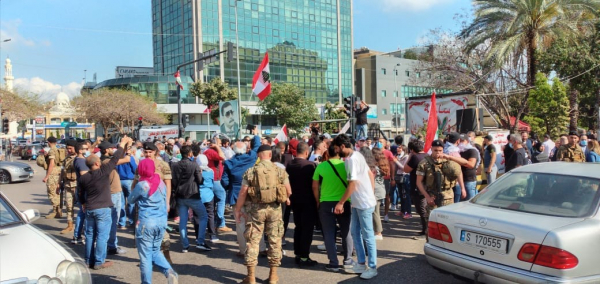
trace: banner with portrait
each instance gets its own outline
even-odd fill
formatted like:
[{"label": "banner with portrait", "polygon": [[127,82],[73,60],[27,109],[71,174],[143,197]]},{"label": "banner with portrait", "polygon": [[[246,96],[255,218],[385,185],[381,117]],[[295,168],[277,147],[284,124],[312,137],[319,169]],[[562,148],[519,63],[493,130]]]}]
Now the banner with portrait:
[{"label": "banner with portrait", "polygon": [[[437,115],[438,121],[433,123],[438,123],[438,131],[447,132],[457,131],[456,124],[456,111],[460,109],[467,109],[468,99],[466,96],[456,96],[450,97],[436,98],[437,110]],[[414,134],[418,132],[428,123],[429,115],[429,110],[431,102],[430,97],[425,99],[411,99],[408,103],[408,127],[411,133]]]},{"label": "banner with portrait", "polygon": [[239,134],[239,129],[240,121],[238,115],[238,109],[239,105],[237,100],[231,100],[233,101],[219,102],[219,112],[220,132],[226,135],[232,139],[237,139]]}]

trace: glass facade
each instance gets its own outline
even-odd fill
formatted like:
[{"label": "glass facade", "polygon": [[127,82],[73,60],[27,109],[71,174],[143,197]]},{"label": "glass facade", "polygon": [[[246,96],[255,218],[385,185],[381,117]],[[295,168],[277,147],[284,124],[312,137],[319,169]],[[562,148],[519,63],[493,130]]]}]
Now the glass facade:
[{"label": "glass facade", "polygon": [[[101,82],[94,87],[94,90],[105,88],[115,88],[134,91],[150,98],[158,104],[177,104],[177,87],[174,76],[169,75],[167,76],[146,76],[122,78],[112,79]],[[193,82],[191,77],[187,76],[182,76],[181,78],[184,89],[180,91],[182,103],[196,103],[196,97],[189,95],[189,87]]]},{"label": "glass facade", "polygon": [[[352,93],[352,53],[351,0],[247,0],[243,1],[229,0],[221,0],[222,15],[219,16],[219,0],[206,0],[194,2],[190,0],[153,0],[153,20],[154,68],[156,73],[171,74],[175,72],[177,65],[194,60],[192,5],[199,5],[200,16],[197,21],[201,31],[202,50],[207,51],[214,48],[218,51],[220,42],[219,21],[222,25],[223,48],[227,48],[227,42],[236,42],[235,10],[237,1],[241,96],[243,101],[256,101],[256,97],[251,95],[252,77],[263,59],[265,52],[269,53],[271,77],[272,82],[282,82],[294,84],[305,90],[305,96],[312,98],[318,103],[337,102],[339,93],[349,97]],[[221,76],[221,67],[224,67],[224,80],[232,87],[237,86],[237,65],[235,60],[231,62],[224,61],[224,66],[218,61],[204,66],[204,80],[208,81]],[[190,76],[194,75],[193,64],[182,69],[182,74]]]}]

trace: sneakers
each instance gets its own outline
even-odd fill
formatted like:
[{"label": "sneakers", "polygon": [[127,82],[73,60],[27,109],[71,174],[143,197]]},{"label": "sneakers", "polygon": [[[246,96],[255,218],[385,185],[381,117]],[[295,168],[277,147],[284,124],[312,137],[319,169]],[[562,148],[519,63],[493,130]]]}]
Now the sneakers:
[{"label": "sneakers", "polygon": [[198,244],[196,247],[201,250],[206,251],[210,251],[213,249],[205,243],[203,244]]},{"label": "sneakers", "polygon": [[210,241],[213,243],[219,242],[220,240],[216,235],[212,235]]},{"label": "sneakers", "polygon": [[350,268],[345,269],[346,274],[347,273],[354,274],[360,274],[364,273],[367,269],[365,264],[359,264],[356,263]]},{"label": "sneakers", "polygon": [[168,272],[167,281],[168,279],[168,284],[178,284],[178,274],[173,270],[171,268]]},{"label": "sneakers", "polygon": [[350,259],[350,260],[346,262],[346,260],[344,263],[342,267],[345,269],[350,269],[354,267],[352,266],[356,265],[356,263],[353,259]]},{"label": "sneakers", "polygon": [[394,211],[398,210],[396,206],[397,205],[392,204],[390,207],[391,212],[392,211]]},{"label": "sneakers", "polygon": [[78,238],[78,239],[74,237],[71,241],[71,244],[77,245],[79,244],[83,245],[84,243],[83,238]]},{"label": "sneakers", "polygon": [[323,244],[321,244],[317,246],[318,250],[322,251],[326,251],[326,246]]},{"label": "sneakers", "polygon": [[186,253],[189,252],[189,247],[189,246],[182,249],[182,253]]},{"label": "sneakers", "polygon": [[411,219],[413,217],[412,214],[408,213],[405,213],[403,217],[403,219]]},{"label": "sneakers", "polygon": [[216,230],[220,233],[222,233],[234,231],[230,228],[225,226],[223,227],[221,227]]},{"label": "sneakers", "polygon": [[339,272],[340,268],[340,266],[338,265],[327,264],[325,267],[326,270],[334,272]]},{"label": "sneakers", "polygon": [[118,255],[125,254],[127,251],[119,247],[115,248],[117,249],[108,249],[107,252],[109,255]]},{"label": "sneakers", "polygon": [[376,268],[369,268],[364,272],[360,275],[361,280],[362,279],[367,279],[365,280],[371,279],[378,275],[377,270]]},{"label": "sneakers", "polygon": [[386,223],[390,222],[389,221],[389,219],[388,215],[385,215],[384,220],[382,220]]},{"label": "sneakers", "polygon": [[110,267],[114,264],[113,263],[112,261],[106,261],[102,264],[100,265],[96,265],[92,268],[95,270],[99,270]]},{"label": "sneakers", "polygon": [[373,236],[375,237],[375,240],[383,240],[383,236],[381,234]]},{"label": "sneakers", "polygon": [[298,263],[300,267],[301,266],[306,266],[310,267],[314,266],[318,264],[318,262],[309,258],[308,258],[305,260],[303,260],[300,258]]}]

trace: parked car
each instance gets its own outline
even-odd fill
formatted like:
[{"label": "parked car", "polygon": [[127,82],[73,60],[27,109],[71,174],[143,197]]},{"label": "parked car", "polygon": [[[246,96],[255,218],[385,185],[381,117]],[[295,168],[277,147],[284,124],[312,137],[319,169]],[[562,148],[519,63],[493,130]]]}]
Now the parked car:
[{"label": "parked car", "polygon": [[37,158],[38,154],[42,148],[43,148],[41,144],[34,144],[30,145],[27,145],[21,149],[21,159],[26,160],[31,160]]},{"label": "parked car", "polygon": [[[0,161],[0,184],[7,184],[12,182],[23,181],[27,181],[33,178],[34,172],[31,166],[27,164],[19,162],[14,162]],[[1,240],[1,234],[0,237]]]},{"label": "parked car", "polygon": [[52,283],[92,283],[91,276],[89,269],[77,255],[69,248],[32,224],[40,215],[39,211],[31,209],[20,212],[8,199],[4,194],[0,191],[0,212],[2,212],[0,220],[0,252],[0,283],[48,283],[53,279]]},{"label": "parked car", "polygon": [[598,213],[600,194],[600,165],[589,163],[541,163],[520,167],[506,174],[487,187],[472,200],[439,208],[432,211],[428,225],[428,240],[424,249],[427,260],[434,267],[480,283],[600,283],[600,242],[600,217]]}]

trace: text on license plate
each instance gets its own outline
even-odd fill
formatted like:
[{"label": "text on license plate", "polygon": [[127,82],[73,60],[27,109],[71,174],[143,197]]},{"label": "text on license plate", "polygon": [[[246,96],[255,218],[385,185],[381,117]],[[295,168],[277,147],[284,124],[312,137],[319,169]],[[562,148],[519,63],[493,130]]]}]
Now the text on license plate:
[{"label": "text on license plate", "polygon": [[468,245],[493,251],[504,254],[508,252],[508,239],[499,238],[477,233],[463,230],[461,232],[460,241]]}]

